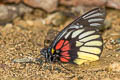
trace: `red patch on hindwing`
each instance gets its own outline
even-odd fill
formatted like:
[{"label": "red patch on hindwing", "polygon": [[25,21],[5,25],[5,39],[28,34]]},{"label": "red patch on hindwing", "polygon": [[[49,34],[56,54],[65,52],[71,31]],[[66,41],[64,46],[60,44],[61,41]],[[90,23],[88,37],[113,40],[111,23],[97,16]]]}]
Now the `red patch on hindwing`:
[{"label": "red patch on hindwing", "polygon": [[71,58],[69,53],[68,50],[70,50],[70,46],[69,41],[65,40],[67,41],[63,40],[60,40],[57,44],[55,48],[57,51],[59,49],[61,51],[60,54],[60,61],[65,62],[69,62],[69,61]]},{"label": "red patch on hindwing", "polygon": [[67,51],[70,50],[70,44],[65,44],[67,45],[63,46],[61,50],[63,51]]},{"label": "red patch on hindwing", "polygon": [[68,52],[67,51],[65,52],[61,52],[61,55],[64,56],[70,56]]},{"label": "red patch on hindwing", "polygon": [[[60,61],[65,62],[69,62],[69,60],[63,57],[60,57]],[[70,57],[69,56],[69,58],[70,58]]]},{"label": "red patch on hindwing", "polygon": [[65,45],[69,43],[69,41],[65,41],[64,44]]},{"label": "red patch on hindwing", "polygon": [[68,52],[68,51],[64,52],[61,52],[61,55],[60,60],[63,62],[69,62],[70,56]]},{"label": "red patch on hindwing", "polygon": [[62,46],[64,42],[64,40],[61,40],[57,43],[56,48],[56,49],[60,49]]}]

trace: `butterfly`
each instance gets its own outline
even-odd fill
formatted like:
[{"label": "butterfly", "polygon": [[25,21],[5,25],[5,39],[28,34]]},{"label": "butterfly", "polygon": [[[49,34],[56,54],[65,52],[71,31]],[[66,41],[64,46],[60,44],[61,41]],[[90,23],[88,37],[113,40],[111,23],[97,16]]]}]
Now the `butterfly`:
[{"label": "butterfly", "polygon": [[60,32],[58,34],[51,44],[48,48],[44,48],[39,52],[45,57],[46,61],[51,62],[55,62],[59,61],[65,63],[70,63],[77,64],[79,65],[89,61],[90,62],[94,61],[99,60],[101,54],[103,50],[103,40],[100,33],[99,32],[100,29],[103,25],[105,17],[105,9],[101,8],[95,8],[79,17],[67,26]]}]

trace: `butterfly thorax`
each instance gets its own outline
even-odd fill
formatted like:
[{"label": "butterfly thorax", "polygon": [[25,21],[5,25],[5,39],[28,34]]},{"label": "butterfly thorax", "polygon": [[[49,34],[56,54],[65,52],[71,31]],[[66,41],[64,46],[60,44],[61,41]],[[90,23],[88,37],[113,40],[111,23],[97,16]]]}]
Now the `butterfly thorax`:
[{"label": "butterfly thorax", "polygon": [[59,56],[60,50],[56,50],[52,48],[44,48],[40,51],[41,53],[45,58],[47,62],[55,62],[59,60],[59,58],[60,54]]}]

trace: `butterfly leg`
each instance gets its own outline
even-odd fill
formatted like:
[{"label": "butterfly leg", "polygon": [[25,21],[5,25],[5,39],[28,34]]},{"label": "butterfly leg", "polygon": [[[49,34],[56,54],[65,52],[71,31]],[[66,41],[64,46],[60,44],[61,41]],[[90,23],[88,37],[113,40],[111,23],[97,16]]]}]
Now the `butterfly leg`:
[{"label": "butterfly leg", "polygon": [[58,58],[61,57],[57,54],[56,54],[54,55],[53,56],[53,60],[51,61],[55,62],[59,61]]}]

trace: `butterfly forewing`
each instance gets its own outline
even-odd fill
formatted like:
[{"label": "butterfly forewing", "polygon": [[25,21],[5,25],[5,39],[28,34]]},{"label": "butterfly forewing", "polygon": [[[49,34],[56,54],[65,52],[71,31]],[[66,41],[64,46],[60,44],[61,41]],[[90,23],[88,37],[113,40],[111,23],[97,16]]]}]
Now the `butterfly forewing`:
[{"label": "butterfly forewing", "polygon": [[86,13],[77,19],[71,24],[76,25],[83,25],[85,27],[93,27],[99,29],[103,26],[104,20],[106,15],[105,14],[105,10],[102,8],[98,8],[94,9]]},{"label": "butterfly forewing", "polygon": [[94,61],[98,60],[101,54],[103,46],[103,44],[101,36],[98,31],[94,30],[96,29],[88,28],[83,28],[79,29],[72,29],[67,32],[69,33],[66,33],[64,37],[57,43],[55,47],[56,49],[60,49],[61,51],[60,56],[60,60],[63,62],[69,62],[79,64],[81,64],[87,61]]},{"label": "butterfly forewing", "polygon": [[57,36],[51,45],[52,47],[56,45],[55,44],[62,38],[63,35],[64,37],[65,33],[67,33],[69,29],[78,29],[86,27],[91,28],[95,28],[97,30],[101,29],[103,26],[104,21],[105,17],[105,9],[101,8],[96,8],[86,13],[75,20],[62,30]]}]

